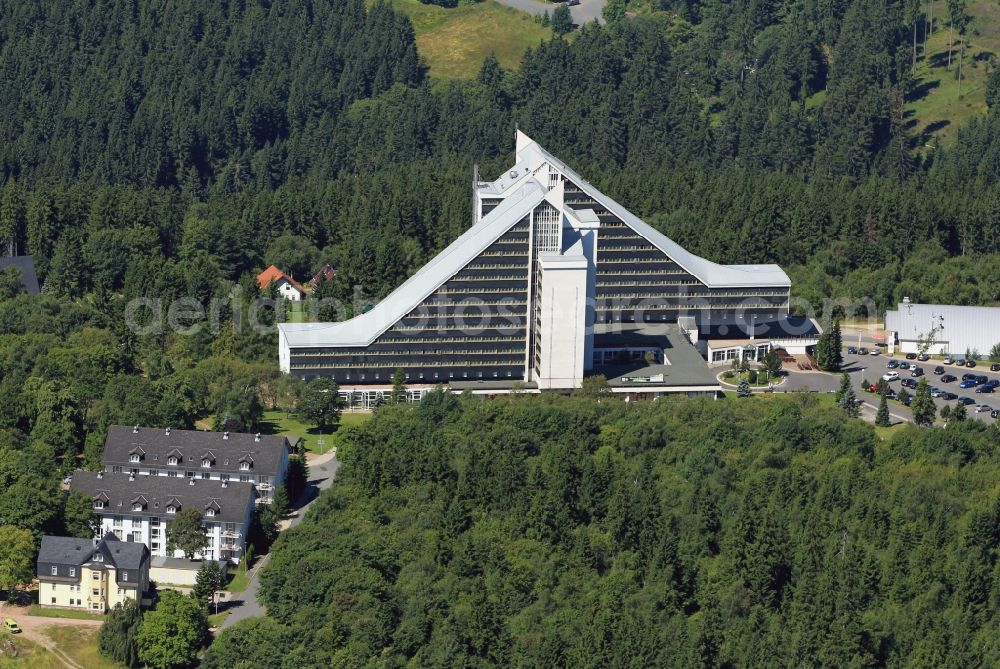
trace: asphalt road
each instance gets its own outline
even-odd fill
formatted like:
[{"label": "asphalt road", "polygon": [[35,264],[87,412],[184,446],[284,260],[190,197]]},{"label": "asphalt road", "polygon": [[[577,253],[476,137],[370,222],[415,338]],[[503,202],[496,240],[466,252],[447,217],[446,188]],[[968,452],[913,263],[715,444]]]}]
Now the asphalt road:
[{"label": "asphalt road", "polygon": [[[310,479],[308,488],[299,500],[298,508],[289,519],[288,527],[293,527],[301,522],[307,511],[318,497],[320,492],[331,486],[341,463],[333,455],[321,456],[309,464]],[[249,583],[244,591],[235,595],[227,605],[232,612],[224,621],[220,628],[225,629],[244,619],[263,616],[267,613],[258,600],[259,584],[259,574],[269,561],[270,554],[263,557],[251,571]]]},{"label": "asphalt road", "polygon": [[[607,0],[581,0],[580,4],[570,8],[574,23],[581,26],[596,19],[603,24],[602,9]],[[538,0],[496,0],[501,4],[535,15],[541,15],[547,12],[551,15],[558,4],[550,2],[545,2]]]}]

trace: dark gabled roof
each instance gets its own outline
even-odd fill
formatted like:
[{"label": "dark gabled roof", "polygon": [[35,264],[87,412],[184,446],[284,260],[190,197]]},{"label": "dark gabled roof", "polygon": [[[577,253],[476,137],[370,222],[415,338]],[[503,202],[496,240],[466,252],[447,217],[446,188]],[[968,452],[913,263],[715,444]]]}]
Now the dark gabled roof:
[{"label": "dark gabled roof", "polygon": [[129,464],[129,455],[137,446],[145,451],[145,465],[167,467],[167,456],[175,450],[184,464],[190,463],[192,467],[199,466],[205,453],[211,453],[215,459],[213,471],[238,472],[240,457],[251,456],[256,474],[273,475],[278,474],[283,448],[287,453],[289,446],[286,437],[274,435],[261,435],[258,440],[254,434],[230,432],[225,438],[225,433],[190,430],[171,430],[168,435],[164,429],[115,425],[109,428],[102,461],[106,467]]},{"label": "dark gabled roof", "polygon": [[39,286],[32,256],[16,256],[0,258],[0,271],[3,271],[9,267],[17,267],[21,273],[21,279],[22,285],[27,293],[33,295],[39,293]]},{"label": "dark gabled roof", "polygon": [[[246,510],[257,496],[253,483],[231,481],[227,483],[217,480],[191,479],[181,476],[136,476],[131,481],[128,474],[99,474],[92,472],[78,471],[73,474],[71,489],[81,491],[94,497],[103,493],[110,500],[99,513],[120,515],[165,516],[167,506],[172,504],[180,509],[189,507],[202,510],[213,501],[220,509],[212,520],[224,522],[244,522]],[[148,502],[143,511],[133,511],[130,500],[143,496]]]},{"label": "dark gabled roof", "polygon": [[95,553],[99,553],[104,557],[103,562],[116,568],[127,570],[138,570],[150,554],[144,543],[120,541],[110,533],[95,544],[95,540],[70,537],[52,536],[43,536],[38,554],[38,564],[46,564],[79,566],[90,562]]}]

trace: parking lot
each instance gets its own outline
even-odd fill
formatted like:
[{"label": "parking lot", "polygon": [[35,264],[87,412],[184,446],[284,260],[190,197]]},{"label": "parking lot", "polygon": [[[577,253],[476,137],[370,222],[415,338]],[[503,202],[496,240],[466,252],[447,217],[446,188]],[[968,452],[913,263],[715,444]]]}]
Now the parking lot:
[{"label": "parking lot", "polygon": [[[1000,372],[990,372],[990,362],[978,362],[975,368],[960,367],[956,364],[946,365],[939,358],[926,361],[907,360],[903,354],[897,354],[891,357],[884,355],[862,355],[849,353],[845,347],[843,368],[849,372],[859,398],[870,404],[878,405],[878,397],[862,388],[862,382],[875,383],[887,372],[897,372],[900,379],[889,382],[889,387],[897,393],[902,389],[901,380],[906,379],[921,380],[913,377],[910,369],[890,369],[886,366],[890,360],[920,367],[930,387],[956,394],[956,399],[934,398],[939,414],[943,407],[949,406],[953,411],[963,397],[971,399],[974,403],[966,406],[968,417],[990,424],[996,421],[988,412],[977,412],[976,407],[986,405],[993,409],[1000,409],[1000,387],[992,393],[976,393],[978,386],[963,388],[959,387],[964,374],[973,374],[1000,382]],[[890,410],[898,415],[912,416],[907,407],[898,402],[890,401]],[[947,375],[955,376],[956,380],[946,383],[941,380]],[[944,374],[936,375],[932,371],[939,366],[944,369]],[[916,391],[912,388],[906,388],[911,395]]]}]

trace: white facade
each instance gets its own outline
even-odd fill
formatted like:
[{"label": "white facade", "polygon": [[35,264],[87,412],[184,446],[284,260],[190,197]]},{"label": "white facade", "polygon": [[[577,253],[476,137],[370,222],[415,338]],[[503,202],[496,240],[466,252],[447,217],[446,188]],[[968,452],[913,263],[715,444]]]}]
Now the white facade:
[{"label": "white facade", "polygon": [[297,302],[301,300],[303,296],[303,292],[287,280],[282,278],[277,281],[277,290],[279,296],[287,300]]},{"label": "white facade", "polygon": [[150,476],[173,477],[199,480],[214,481],[252,483],[257,491],[257,503],[270,503],[276,487],[284,482],[288,465],[287,451],[282,451],[280,471],[275,474],[260,474],[253,471],[249,465],[238,473],[220,472],[209,464],[202,463],[199,467],[193,468],[177,461],[172,464],[168,461],[161,466],[152,466],[148,463],[134,462],[132,467],[126,468],[122,466],[113,465],[107,469],[112,473],[126,473],[135,476]]},{"label": "white facade", "polygon": [[587,284],[588,260],[581,254],[560,255],[553,254],[540,256],[539,309],[537,324],[539,328],[539,346],[535,372],[539,389],[579,387],[583,379],[584,363],[586,359],[585,314],[587,303]]},{"label": "white facade", "polygon": [[[146,544],[152,556],[181,558],[186,557],[181,550],[168,554],[166,547],[166,527],[172,519],[170,514],[166,513],[162,516],[144,516],[113,513],[94,509],[100,520],[100,535],[113,532],[120,540]],[[228,559],[235,563],[241,559],[244,552],[251,519],[251,507],[248,507],[244,522],[216,522],[206,515],[204,525],[209,544],[204,552],[195,554],[194,558],[199,560]]]},{"label": "white facade", "polygon": [[916,353],[925,352],[932,355],[952,355],[963,357],[968,353],[978,353],[980,357],[987,356],[994,345],[1000,343],[1000,307],[975,307],[948,305],[918,304],[904,300],[895,311],[886,311],[885,327],[889,334],[887,339],[895,341],[903,353]]}]

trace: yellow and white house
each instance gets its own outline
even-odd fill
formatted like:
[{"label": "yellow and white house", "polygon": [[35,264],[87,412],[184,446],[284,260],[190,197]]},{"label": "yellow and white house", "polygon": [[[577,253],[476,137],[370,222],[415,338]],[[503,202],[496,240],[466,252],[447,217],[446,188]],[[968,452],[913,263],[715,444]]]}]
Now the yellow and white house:
[{"label": "yellow and white house", "polygon": [[150,552],[143,543],[119,541],[112,533],[101,539],[85,539],[69,537],[44,536],[41,542],[37,564],[39,587],[39,604],[44,607],[84,610],[96,613],[103,613],[129,598],[140,603],[149,585]]}]

